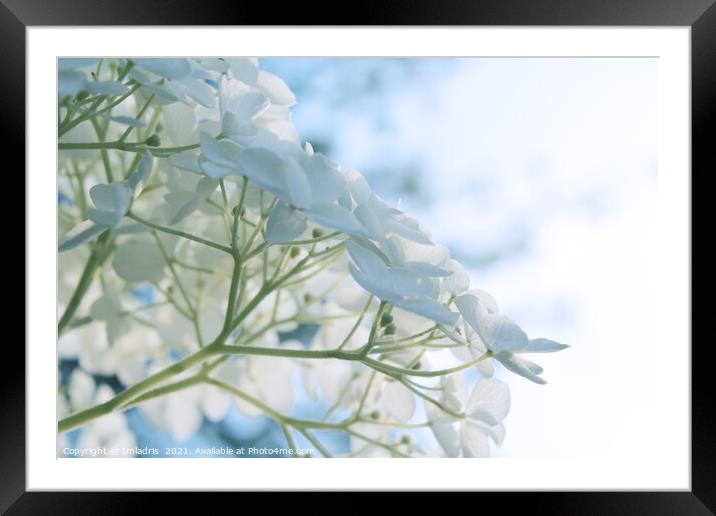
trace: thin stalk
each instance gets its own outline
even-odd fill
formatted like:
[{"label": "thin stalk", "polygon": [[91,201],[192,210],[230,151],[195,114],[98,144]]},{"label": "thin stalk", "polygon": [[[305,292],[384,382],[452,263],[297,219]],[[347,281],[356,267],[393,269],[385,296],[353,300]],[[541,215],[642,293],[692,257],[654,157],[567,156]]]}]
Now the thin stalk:
[{"label": "thin stalk", "polygon": [[185,232],[156,224],[140,217],[136,213],[129,211],[126,216],[148,227],[164,233],[170,234],[184,238],[211,247],[229,254],[233,254],[231,248],[196,236]]},{"label": "thin stalk", "polygon": [[61,333],[70,322],[89,287],[90,286],[96,270],[101,266],[108,256],[112,246],[111,242],[109,239],[110,235],[109,231],[105,231],[98,238],[95,245],[92,249],[84,268],[78,284],[74,291],[66,308],[58,324],[58,333]]}]

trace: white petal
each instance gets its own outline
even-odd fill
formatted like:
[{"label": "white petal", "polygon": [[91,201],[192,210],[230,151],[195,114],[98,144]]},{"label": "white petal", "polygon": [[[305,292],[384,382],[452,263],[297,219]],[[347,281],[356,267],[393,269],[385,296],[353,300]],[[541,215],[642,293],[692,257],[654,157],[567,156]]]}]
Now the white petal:
[{"label": "white petal", "polygon": [[469,287],[470,281],[469,276],[461,264],[455,260],[450,259],[447,264],[447,269],[453,271],[452,275],[443,279],[443,285],[448,292],[454,295],[460,294],[466,291]]},{"label": "white petal", "polygon": [[146,358],[141,355],[130,355],[123,358],[115,369],[115,373],[122,384],[126,386],[131,386],[143,379],[145,375],[146,366],[145,362]]},{"label": "white petal", "polygon": [[406,310],[434,321],[439,324],[454,325],[458,319],[458,315],[454,313],[445,305],[432,299],[426,298],[416,298],[412,299],[399,299],[391,301],[395,305]]},{"label": "white petal", "polygon": [[334,229],[351,235],[366,236],[366,230],[355,217],[352,212],[337,204],[326,204],[322,205],[315,205],[306,213],[312,220],[326,227]]},{"label": "white petal", "polygon": [[72,406],[73,411],[78,411],[90,406],[94,401],[95,384],[94,379],[88,374],[81,369],[76,368],[71,375],[68,387],[68,392],[69,400]]},{"label": "white petal", "polygon": [[203,395],[200,401],[200,405],[204,413],[209,420],[213,422],[219,422],[225,417],[230,406],[230,400],[224,392],[213,386],[206,386],[203,391]]},{"label": "white petal", "polygon": [[290,201],[295,207],[305,209],[310,208],[313,202],[311,187],[305,172],[298,162],[291,157],[286,157],[285,164],[282,168],[284,175],[284,180],[290,196]]},{"label": "white petal", "polygon": [[524,349],[529,343],[527,336],[521,328],[511,319],[505,315],[490,313],[485,305],[473,294],[467,294],[457,297],[455,301],[461,314],[465,320],[475,331],[486,346],[494,352],[508,351],[512,352]]},{"label": "white petal", "polygon": [[481,420],[490,425],[496,425],[504,419],[509,411],[510,405],[510,395],[509,388],[506,383],[496,379],[489,378],[487,379],[481,379],[475,386],[468,402],[466,409],[466,413],[472,418]]},{"label": "white petal", "polygon": [[447,377],[443,377],[441,381],[443,392],[443,403],[449,408],[457,412],[462,411],[466,403],[468,394],[463,375],[459,374],[455,374]]},{"label": "white petal", "polygon": [[200,138],[200,143],[201,149],[206,158],[219,165],[230,167],[233,165],[232,157],[230,153],[230,148],[226,145],[229,142],[220,142],[205,132],[202,132]]},{"label": "white petal", "polygon": [[322,154],[316,153],[304,160],[304,165],[313,196],[313,202],[319,204],[327,204],[331,203],[340,197],[346,191],[346,182],[343,176],[339,171],[337,166],[327,160]]},{"label": "white petal", "polygon": [[542,373],[542,368],[533,362],[508,352],[502,352],[495,355],[495,358],[499,360],[505,367],[516,374],[520,375],[537,384],[547,384],[546,380],[537,375]]},{"label": "white petal", "polygon": [[100,226],[89,220],[87,220],[78,224],[67,233],[60,242],[58,246],[58,251],[62,252],[70,250],[93,238],[106,229],[106,227]]},{"label": "white petal", "polygon": [[384,281],[386,281],[392,291],[402,296],[424,296],[430,294],[434,289],[434,284],[428,279],[408,270],[397,267],[390,267],[384,277]]},{"label": "white petal", "polygon": [[348,189],[355,202],[359,205],[363,205],[368,203],[368,201],[372,194],[370,187],[363,175],[356,171],[350,170],[345,173],[345,177]]},{"label": "white petal", "polygon": [[349,264],[349,270],[352,276],[359,285],[369,292],[375,295],[382,300],[396,304],[402,301],[399,297],[387,289],[377,281],[370,278],[358,270],[353,264]]},{"label": "white petal", "polygon": [[229,70],[229,64],[226,60],[218,58],[201,58],[200,60],[201,64],[205,69],[221,73],[223,73]]},{"label": "white petal", "polygon": [[120,300],[115,290],[113,289],[107,289],[102,296],[96,299],[91,306],[90,311],[92,318],[104,321],[108,321],[113,319],[119,317],[122,308]]},{"label": "white petal", "polygon": [[384,219],[383,224],[386,230],[391,231],[409,240],[426,245],[433,245],[433,242],[421,231],[412,227],[407,222],[407,217],[402,217],[390,216]]},{"label": "white petal", "polygon": [[477,364],[476,368],[481,375],[486,378],[491,378],[494,374],[494,367],[491,361],[484,361]]},{"label": "white petal", "polygon": [[422,276],[435,277],[446,277],[452,275],[452,271],[428,263],[408,261],[404,263],[404,267],[408,270]]},{"label": "white petal", "polygon": [[200,170],[212,179],[220,179],[237,172],[237,168],[234,166],[221,165],[209,160],[203,155],[198,158],[198,163]]},{"label": "white petal", "polygon": [[479,289],[472,289],[467,292],[476,297],[482,305],[486,308],[489,313],[499,313],[499,307],[497,302],[491,294],[486,291]]},{"label": "white petal", "polygon": [[93,186],[90,190],[90,196],[97,209],[87,209],[88,217],[96,223],[108,227],[113,227],[118,224],[128,209],[130,202],[130,193],[127,185],[123,182],[117,182],[110,184],[100,184]]},{"label": "white petal", "polygon": [[193,100],[204,107],[211,108],[215,105],[215,91],[207,84],[200,80],[191,79],[182,81],[182,85],[185,89],[188,96]]},{"label": "white petal", "polygon": [[281,201],[272,211],[268,219],[266,229],[266,240],[274,244],[290,242],[300,236],[307,229],[307,224],[305,216]]},{"label": "white petal", "polygon": [[351,379],[352,371],[350,365],[344,361],[331,359],[326,361],[315,361],[314,369],[323,398],[331,405],[336,404],[345,388],[347,383]]},{"label": "white petal", "polygon": [[112,265],[119,276],[128,282],[138,282],[147,281],[155,283],[159,282],[163,278],[165,263],[163,257],[157,246],[151,243],[142,241],[130,240],[118,246],[114,254]]},{"label": "white petal", "polygon": [[191,150],[171,155],[168,159],[169,163],[176,168],[200,174],[204,171],[199,167],[199,163],[196,155]]},{"label": "white petal", "polygon": [[[154,94],[157,98],[167,102],[174,102],[180,100],[181,94],[171,87],[169,82],[162,85],[160,85],[149,83],[143,83],[139,92],[144,93],[147,98],[150,94]],[[129,75],[133,75],[131,71]]]},{"label": "white petal", "polygon": [[505,351],[513,352],[525,349],[529,342],[526,333],[510,318],[501,314],[491,314],[482,319],[482,332],[478,332],[484,343],[491,349],[496,352]]},{"label": "white petal", "polygon": [[262,90],[271,101],[272,103],[282,105],[292,105],[296,103],[296,98],[284,81],[275,75],[265,71],[259,71],[256,82],[256,86]]},{"label": "white petal", "polygon": [[141,128],[146,127],[146,123],[133,117],[127,116],[106,116],[110,120],[119,124],[126,125],[136,128]]},{"label": "white petal", "polygon": [[192,70],[188,59],[184,58],[142,58],[134,60],[137,65],[157,75],[171,79],[182,79],[188,76]]},{"label": "white petal", "polygon": [[163,198],[175,209],[174,213],[170,218],[168,224],[170,226],[175,225],[195,211],[199,206],[203,200],[196,195],[190,192],[170,192]]},{"label": "white petal", "polygon": [[486,429],[492,439],[498,447],[501,446],[504,441],[505,435],[505,428],[504,424],[500,423],[500,424],[493,426],[489,427]]},{"label": "white petal", "polygon": [[210,196],[216,189],[219,185],[219,181],[217,180],[206,177],[202,177],[199,181],[197,185],[196,192],[198,196],[202,198],[206,198]]},{"label": "white petal", "polygon": [[74,70],[60,70],[58,73],[58,92],[61,97],[68,96],[74,96],[85,88],[88,82],[86,75],[82,72]]},{"label": "white petal", "polygon": [[182,103],[175,103],[164,106],[162,110],[162,114],[164,118],[164,124],[172,142],[177,146],[187,145],[195,142],[196,138],[195,134],[196,128],[196,116],[195,109]]},{"label": "white petal", "polygon": [[178,442],[182,442],[188,439],[198,431],[203,421],[202,413],[197,406],[184,396],[173,395],[167,398],[166,402],[167,404],[164,421],[173,438]]},{"label": "white petal", "polygon": [[277,367],[276,362],[270,357],[266,360],[260,359],[261,366],[253,368],[258,371],[256,375],[256,381],[258,385],[261,400],[275,410],[281,413],[288,413],[292,407],[294,398],[293,387],[291,382],[290,369],[282,367]]},{"label": "white petal", "polygon": [[387,266],[380,257],[371,250],[352,239],[347,241],[346,246],[350,256],[361,271],[367,275],[375,279],[384,277],[387,273]]},{"label": "white petal", "polygon": [[259,116],[270,107],[269,99],[264,95],[258,92],[250,91],[231,99],[232,101],[225,111],[224,116],[232,112],[239,120],[246,121],[252,120]]},{"label": "white petal", "polygon": [[490,456],[490,448],[487,433],[479,426],[469,421],[465,421],[462,425],[460,439],[464,457],[469,458],[484,458]]},{"label": "white petal", "polygon": [[448,457],[454,458],[460,456],[460,436],[449,419],[440,419],[432,422],[431,429],[441,447],[442,447]]},{"label": "white petal", "polygon": [[258,70],[256,65],[252,59],[248,58],[226,58],[225,60],[229,65],[233,75],[237,79],[247,84],[254,85],[258,77]]},{"label": "white petal", "polygon": [[251,121],[246,119],[242,119],[230,111],[227,111],[222,118],[222,132],[229,138],[233,140],[237,140],[242,137],[247,137],[254,136],[258,130],[257,126]]},{"label": "white petal", "polygon": [[532,339],[527,346],[525,352],[532,353],[541,353],[556,352],[565,349],[570,346],[563,344],[548,339],[540,338],[537,339]]},{"label": "white petal", "polygon": [[388,381],[383,386],[380,399],[386,411],[398,421],[407,421],[412,417],[415,411],[415,395],[397,381]]},{"label": "white petal", "polygon": [[286,201],[291,201],[287,198],[287,189],[283,174],[284,163],[278,155],[271,151],[263,148],[256,147],[253,147],[242,150],[235,159],[243,174],[257,185],[280,198]]},{"label": "white petal", "polygon": [[359,222],[366,228],[370,237],[379,242],[385,240],[386,236],[385,232],[381,223],[380,218],[376,212],[370,209],[370,207],[366,205],[359,205],[354,209],[354,214]]},{"label": "white petal", "polygon": [[152,155],[149,151],[145,151],[143,156],[136,169],[127,180],[127,184],[131,190],[135,190],[140,184],[145,184],[150,174],[153,163],[153,159]]},{"label": "white petal", "polygon": [[116,96],[121,95],[129,91],[129,87],[122,83],[115,81],[98,81],[88,81],[85,86],[88,91],[99,95]]}]

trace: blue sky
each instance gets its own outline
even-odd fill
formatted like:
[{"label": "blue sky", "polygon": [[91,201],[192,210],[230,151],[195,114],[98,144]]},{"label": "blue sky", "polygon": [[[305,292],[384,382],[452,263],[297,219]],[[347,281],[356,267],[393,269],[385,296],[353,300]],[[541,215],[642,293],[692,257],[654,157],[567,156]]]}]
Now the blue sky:
[{"label": "blue sky", "polygon": [[519,322],[531,337],[544,336],[570,344],[572,349],[554,356],[539,357],[550,383],[542,388],[512,376],[513,409],[507,420],[508,436],[500,455],[572,456],[600,450],[579,440],[582,429],[602,426],[612,436],[630,415],[616,414],[604,419],[600,391],[610,383],[599,375],[599,364],[618,356],[618,349],[639,338],[634,309],[650,284],[643,271],[652,239],[657,180],[657,62],[652,58],[470,58],[466,59],[261,59],[261,67],[281,75],[298,94],[293,119],[303,139],[314,142],[342,167],[359,169],[386,200],[394,201],[419,220],[469,268],[473,287],[486,289],[496,297],[503,311]]}]

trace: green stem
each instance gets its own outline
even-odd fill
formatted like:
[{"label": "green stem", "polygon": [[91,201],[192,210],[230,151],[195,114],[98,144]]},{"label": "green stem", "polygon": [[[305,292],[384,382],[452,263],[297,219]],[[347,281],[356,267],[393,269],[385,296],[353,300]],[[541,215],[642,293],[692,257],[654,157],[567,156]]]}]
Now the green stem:
[{"label": "green stem", "polygon": [[347,352],[335,350],[307,350],[284,348],[274,348],[230,345],[222,345],[217,349],[223,353],[227,353],[239,355],[254,355],[293,358],[324,359],[360,360],[360,356],[353,352]]},{"label": "green stem", "polygon": [[[136,152],[140,153],[148,150],[154,155],[160,157],[166,157],[172,154],[198,149],[200,147],[200,143],[174,147],[152,147],[148,146],[143,142],[125,142],[118,140],[109,142],[60,142],[57,147],[61,150],[116,150],[128,152]],[[223,138],[223,135],[217,135],[217,139]]]},{"label": "green stem", "polygon": [[297,447],[289,426],[281,422],[281,427],[287,442],[287,445],[291,451],[293,449],[293,453],[291,455],[292,458],[299,458],[297,451]]},{"label": "green stem", "polygon": [[197,308],[190,300],[187,292],[178,274],[177,273],[172,260],[169,256],[155,230],[151,233],[156,242],[162,256],[169,269],[174,280],[187,307],[188,312],[191,316],[191,320],[199,346],[203,348],[203,339],[199,325]]},{"label": "green stem", "polygon": [[120,407],[124,404],[165,380],[170,378],[197,365],[215,352],[215,348],[208,346],[174,364],[126,389],[110,400],[95,406],[68,416],[59,421],[58,426],[59,433],[63,433],[78,427],[96,418],[111,412]]},{"label": "green stem", "polygon": [[185,232],[156,224],[140,217],[133,212],[129,211],[126,216],[148,227],[164,233],[170,234],[200,243],[224,252],[229,254],[233,254],[231,248],[196,236]]},{"label": "green stem", "polygon": [[70,300],[58,324],[58,333],[62,333],[72,319],[85,294],[90,286],[96,270],[100,267],[107,257],[111,248],[111,242],[109,238],[110,233],[107,231],[98,237],[95,247],[93,247],[78,284],[70,299]]},{"label": "green stem", "polygon": [[377,332],[382,315],[386,307],[387,303],[386,301],[381,301],[371,326],[368,342],[362,349],[361,352],[362,356],[367,356],[371,349],[375,345],[375,341],[377,334]]},{"label": "green stem", "polygon": [[328,451],[316,437],[307,430],[303,428],[298,428],[299,432],[308,440],[312,443],[317,450],[326,458],[332,458],[332,454]]},{"label": "green stem", "polygon": [[349,332],[338,347],[337,349],[341,350],[345,347],[357,330],[365,317],[368,309],[373,300],[373,296],[369,295],[366,303],[364,306],[360,315]]},{"label": "green stem", "polygon": [[109,111],[120,104],[135,92],[141,85],[135,85],[126,93],[119,97],[104,108],[98,111],[96,110],[102,102],[108,97],[102,96],[95,101],[88,109],[85,113],[75,119],[61,125],[58,130],[58,137],[61,137],[73,128],[81,123],[94,117],[102,113]]}]

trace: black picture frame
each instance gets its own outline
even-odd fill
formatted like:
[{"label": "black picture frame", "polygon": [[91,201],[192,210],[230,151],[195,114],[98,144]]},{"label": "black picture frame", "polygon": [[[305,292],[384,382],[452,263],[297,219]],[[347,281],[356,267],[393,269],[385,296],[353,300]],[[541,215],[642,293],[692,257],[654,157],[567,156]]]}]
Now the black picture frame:
[{"label": "black picture frame", "polygon": [[[26,26],[62,25],[295,25],[300,21],[313,26],[320,21],[328,25],[454,25],[691,26],[692,57],[692,185],[694,176],[711,177],[716,169],[716,159],[711,138],[716,120],[716,7],[713,0],[462,0],[440,3],[428,0],[365,2],[348,10],[313,4],[309,11],[304,3],[284,4],[277,8],[264,3],[250,2],[221,3],[208,1],[173,0],[0,0],[0,69],[4,73],[2,111],[2,141],[8,151],[18,158],[17,169],[24,169],[25,108]],[[526,503],[536,513],[558,514],[712,514],[716,509],[716,428],[713,422],[715,401],[709,388],[712,361],[708,360],[712,340],[692,340],[692,492],[625,492],[481,494],[480,503],[497,500],[504,511]],[[25,492],[25,352],[19,345],[7,346],[2,350],[6,365],[1,375],[0,412],[2,416],[0,510],[9,514],[126,514],[147,507],[147,496],[134,493],[77,493]],[[186,496],[163,496],[162,503],[186,503]],[[419,507],[423,499],[415,492],[405,507]]]}]

